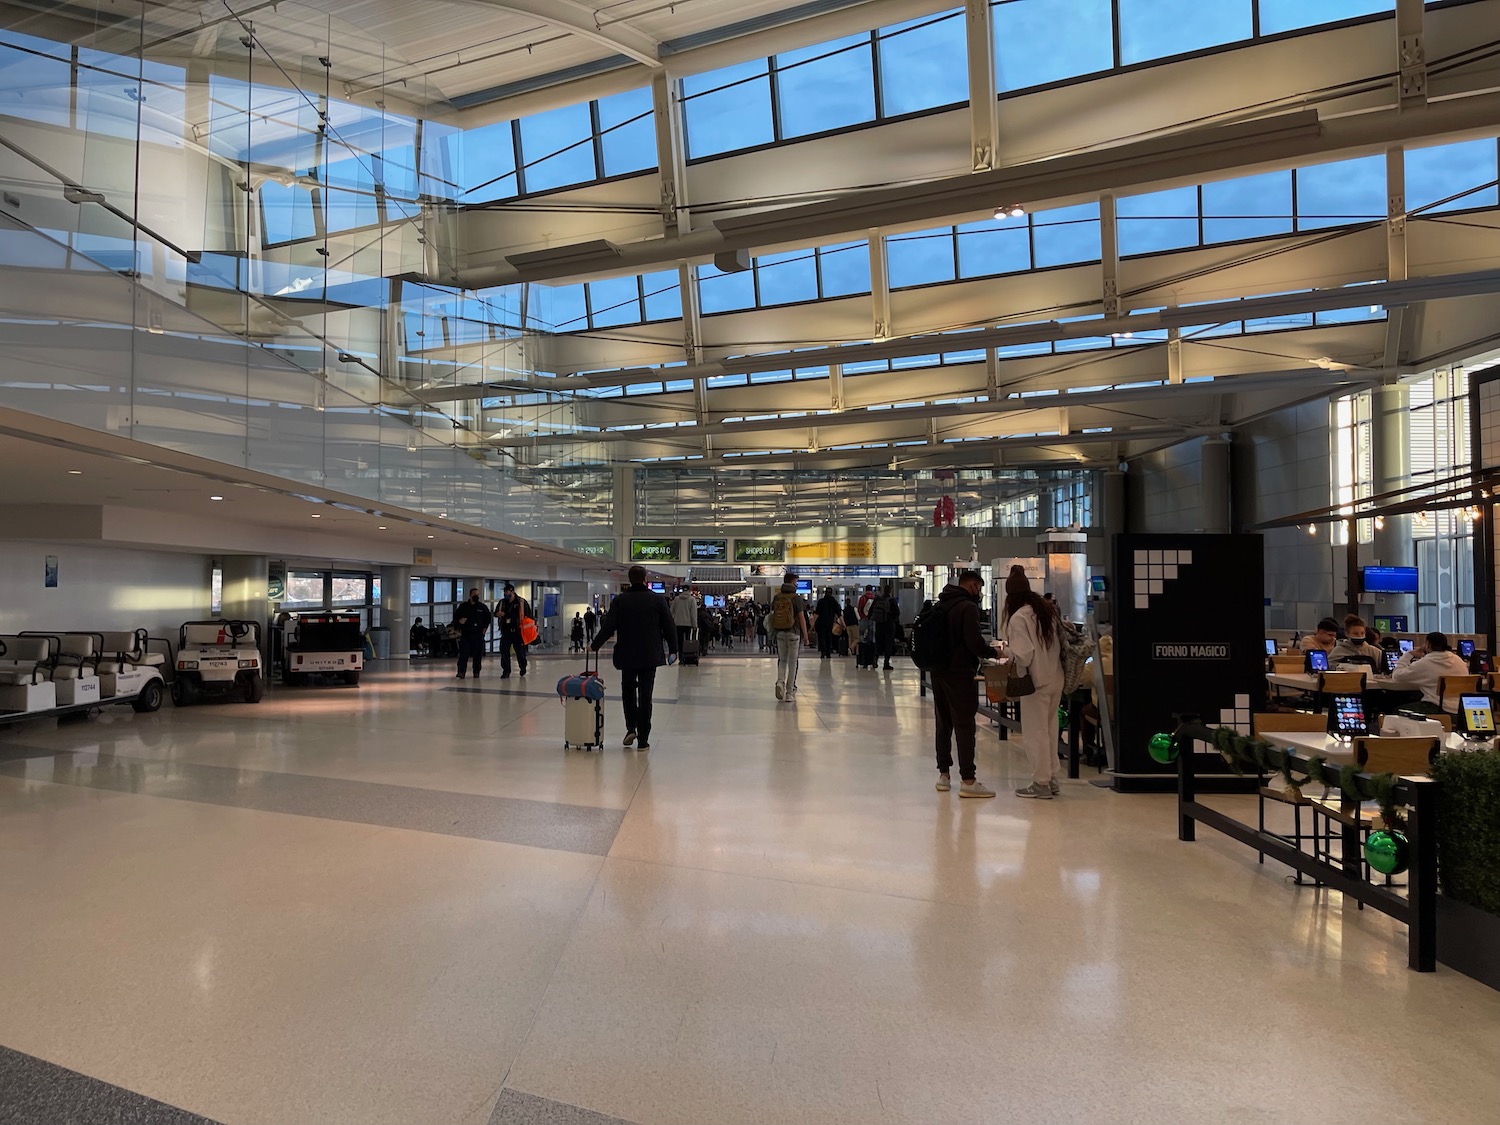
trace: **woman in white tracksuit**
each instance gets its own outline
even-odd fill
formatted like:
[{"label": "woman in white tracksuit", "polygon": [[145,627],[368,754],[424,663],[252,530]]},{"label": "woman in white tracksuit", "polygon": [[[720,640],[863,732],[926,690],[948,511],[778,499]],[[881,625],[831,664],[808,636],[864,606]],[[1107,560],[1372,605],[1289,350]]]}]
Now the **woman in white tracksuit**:
[{"label": "woman in white tracksuit", "polygon": [[1022,568],[1014,565],[1006,579],[1003,635],[1017,675],[1031,674],[1036,691],[1020,699],[1021,739],[1032,768],[1032,783],[1015,791],[1020,798],[1050,799],[1058,793],[1058,713],[1064,680],[1060,644],[1060,616],[1055,606],[1032,591]]}]

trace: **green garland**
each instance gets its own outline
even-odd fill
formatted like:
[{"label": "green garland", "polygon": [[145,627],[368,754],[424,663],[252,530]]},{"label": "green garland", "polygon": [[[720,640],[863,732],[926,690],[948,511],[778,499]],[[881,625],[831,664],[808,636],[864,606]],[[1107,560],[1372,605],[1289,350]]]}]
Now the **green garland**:
[{"label": "green garland", "polygon": [[1322,755],[1309,757],[1304,765],[1299,764],[1290,752],[1265,740],[1243,735],[1229,728],[1219,727],[1212,732],[1211,743],[1236,773],[1280,774],[1289,790],[1296,790],[1299,795],[1303,785],[1308,782],[1334,788],[1377,802],[1382,820],[1388,829],[1402,831],[1406,828],[1403,798],[1397,793],[1398,779],[1391,773],[1364,776],[1355,765],[1344,765],[1333,770]]}]

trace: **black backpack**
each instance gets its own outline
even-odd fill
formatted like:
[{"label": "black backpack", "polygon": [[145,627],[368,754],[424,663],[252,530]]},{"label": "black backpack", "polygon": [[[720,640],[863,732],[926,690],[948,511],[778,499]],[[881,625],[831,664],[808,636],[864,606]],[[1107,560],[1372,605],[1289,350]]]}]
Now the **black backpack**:
[{"label": "black backpack", "polygon": [[914,663],[920,670],[930,672],[946,668],[951,661],[953,648],[948,621],[948,609],[935,603],[918,615],[910,631],[910,653]]}]

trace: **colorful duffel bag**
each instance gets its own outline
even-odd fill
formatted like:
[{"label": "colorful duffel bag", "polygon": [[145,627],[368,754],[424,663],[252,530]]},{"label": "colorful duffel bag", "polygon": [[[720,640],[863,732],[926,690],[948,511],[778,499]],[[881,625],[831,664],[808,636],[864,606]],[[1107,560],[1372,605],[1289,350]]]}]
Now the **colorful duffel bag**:
[{"label": "colorful duffel bag", "polygon": [[604,700],[606,684],[597,673],[589,672],[564,676],[557,683],[557,692],[560,699],[578,699],[596,702]]}]

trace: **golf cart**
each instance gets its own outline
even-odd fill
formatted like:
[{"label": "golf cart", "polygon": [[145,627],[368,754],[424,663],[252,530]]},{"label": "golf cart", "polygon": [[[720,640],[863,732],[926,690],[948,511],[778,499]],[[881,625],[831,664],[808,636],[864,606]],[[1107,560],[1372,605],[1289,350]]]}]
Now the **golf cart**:
[{"label": "golf cart", "polygon": [[[0,723],[93,711],[108,705],[129,703],[138,714],[158,711],[166,693],[165,673],[171,668],[171,651],[168,641],[148,637],[146,629],[130,631],[82,632],[33,630],[0,637]],[[163,651],[150,651],[153,643]]]},{"label": "golf cart", "polygon": [[171,685],[173,703],[178,706],[189,706],[205,694],[241,696],[246,703],[260,703],[265,689],[260,648],[261,630],[258,622],[222,619],[215,621],[197,621],[184,623],[180,630],[175,677]]},{"label": "golf cart", "polygon": [[338,677],[351,686],[359,684],[364,659],[364,645],[359,614],[350,613],[316,613],[299,615],[293,620],[291,638],[286,642],[283,663],[283,680],[288,685],[306,684],[311,676]]}]

